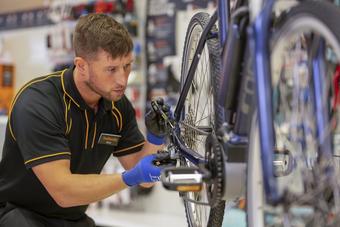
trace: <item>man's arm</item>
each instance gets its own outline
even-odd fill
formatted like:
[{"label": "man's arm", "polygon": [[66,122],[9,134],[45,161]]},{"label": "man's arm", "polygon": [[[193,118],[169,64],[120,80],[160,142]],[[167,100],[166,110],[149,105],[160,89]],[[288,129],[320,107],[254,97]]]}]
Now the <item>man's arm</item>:
[{"label": "man's arm", "polygon": [[[120,157],[118,159],[121,164],[124,168],[125,170],[129,170],[133,168],[136,164],[140,160],[147,155],[156,153],[163,148],[163,145],[156,145],[146,141],[141,151],[128,155]],[[144,183],[140,185],[147,188],[150,187],[151,187],[155,184],[153,183]]]},{"label": "man's arm", "polygon": [[118,157],[119,161],[124,168],[124,169],[128,170],[134,167],[138,162],[140,160],[147,155],[157,153],[157,151],[162,149],[163,147],[163,145],[156,145],[146,141],[141,151],[129,155]]},{"label": "man's arm", "polygon": [[89,204],[93,202],[101,200],[126,188],[128,186],[123,182],[121,174],[72,174],[70,171],[70,160],[56,160],[33,167],[32,170],[58,205],[62,207],[69,207]]},{"label": "man's arm", "polygon": [[[152,107],[145,117],[145,122],[147,129],[147,139],[143,147],[139,152],[125,156],[119,157],[119,161],[126,170],[129,170],[136,165],[137,162],[147,155],[154,154],[158,151],[162,149],[164,145],[164,141],[165,137],[168,133],[167,125],[163,118]],[[166,104],[165,104],[163,99],[158,99],[157,104],[166,115],[170,117],[171,115],[170,107]],[[140,185],[146,187],[150,187],[155,183],[144,183]]]},{"label": "man's arm", "polygon": [[57,204],[63,207],[69,207],[89,204],[90,203],[101,200],[113,194],[122,190],[128,186],[131,186],[158,181],[161,173],[161,168],[155,165],[154,166],[155,155],[147,155],[138,161],[134,167],[122,174],[72,174],[70,171],[70,160],[63,160],[53,161],[38,165],[31,168],[40,181]]}]

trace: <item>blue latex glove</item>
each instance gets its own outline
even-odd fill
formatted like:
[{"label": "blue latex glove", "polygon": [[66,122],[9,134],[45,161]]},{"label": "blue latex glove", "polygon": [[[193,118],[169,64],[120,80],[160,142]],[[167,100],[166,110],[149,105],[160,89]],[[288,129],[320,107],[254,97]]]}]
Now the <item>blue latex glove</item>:
[{"label": "blue latex glove", "polygon": [[151,155],[145,156],[144,158],[139,161],[135,167],[127,171],[126,171],[122,174],[122,178],[125,184],[129,186],[132,186],[137,185],[143,183],[147,183],[159,181],[162,168],[158,167],[153,164],[153,160],[157,157],[153,154]]}]

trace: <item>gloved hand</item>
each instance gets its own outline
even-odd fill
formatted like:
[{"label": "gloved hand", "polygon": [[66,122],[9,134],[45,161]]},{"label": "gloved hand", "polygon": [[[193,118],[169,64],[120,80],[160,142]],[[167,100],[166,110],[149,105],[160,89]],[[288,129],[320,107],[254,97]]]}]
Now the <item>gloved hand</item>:
[{"label": "gloved hand", "polygon": [[[160,113],[155,112],[155,111],[152,107],[151,109],[145,116],[145,122],[147,130],[147,140],[151,143],[156,145],[160,145],[164,143],[164,139],[167,133],[167,125],[163,118],[161,117]],[[164,103],[164,101],[162,98],[158,98],[156,101],[158,105],[166,115],[171,119],[171,115],[170,106]]]},{"label": "gloved hand", "polygon": [[159,181],[162,168],[157,166],[153,164],[153,162],[156,157],[155,153],[151,155],[145,156],[144,158],[139,161],[135,167],[129,170],[122,173],[122,177],[125,184],[129,186],[132,186],[137,185],[143,183],[147,183]]}]

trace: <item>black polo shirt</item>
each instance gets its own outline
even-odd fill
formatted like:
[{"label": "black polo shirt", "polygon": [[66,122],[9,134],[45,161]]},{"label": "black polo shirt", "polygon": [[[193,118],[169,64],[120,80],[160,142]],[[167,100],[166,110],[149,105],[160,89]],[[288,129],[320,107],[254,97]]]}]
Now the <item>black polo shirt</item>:
[{"label": "black polo shirt", "polygon": [[76,88],[73,77],[73,66],[72,68],[35,79],[26,84],[18,93],[15,98],[9,116],[3,150],[3,157],[0,163],[0,202],[9,202],[37,212],[46,216],[74,220],[83,216],[87,206],[64,208],[59,207],[45,189],[33,172],[31,168],[37,165],[59,159],[70,159],[72,173],[83,174],[99,174],[110,155],[121,156],[140,151],[144,143],[144,138],[138,128],[135,117],[135,112],[130,102],[125,96],[117,102],[112,102],[104,99],[100,100],[97,113],[87,105]]}]

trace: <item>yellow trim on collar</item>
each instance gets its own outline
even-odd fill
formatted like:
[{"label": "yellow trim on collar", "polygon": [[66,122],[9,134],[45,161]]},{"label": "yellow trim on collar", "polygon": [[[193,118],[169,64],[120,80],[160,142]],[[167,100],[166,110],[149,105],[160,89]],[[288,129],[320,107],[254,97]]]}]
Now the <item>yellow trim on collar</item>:
[{"label": "yellow trim on collar", "polygon": [[[118,123],[119,127],[119,131],[121,131],[123,126],[122,119],[122,115],[120,111],[119,112],[118,108],[116,108],[113,101],[112,102],[112,110],[116,110],[117,114],[118,112],[119,118],[119,125]],[[117,117],[116,114],[115,116]]]},{"label": "yellow trim on collar", "polygon": [[95,122],[94,131],[92,142],[91,148],[95,147],[94,146],[96,135],[97,126],[97,122]]},{"label": "yellow trim on collar", "polygon": [[87,149],[88,139],[89,127],[89,123],[86,109],[85,110],[86,127],[86,131],[85,144],[85,149]]},{"label": "yellow trim on collar", "polygon": [[[71,130],[72,124],[72,119],[70,115],[70,117],[69,126],[67,123],[66,121],[66,123],[68,128],[68,132],[67,130],[66,134],[69,134]],[[71,100],[70,98],[69,103],[67,108],[67,112],[70,111]]]},{"label": "yellow trim on collar", "polygon": [[113,106],[113,107],[117,112],[119,116],[120,122],[119,127],[119,131],[121,131],[123,126],[122,120],[122,116],[120,112],[117,108]]},{"label": "yellow trim on collar", "polygon": [[61,76],[61,82],[64,93],[76,104],[79,109],[80,107],[80,105],[73,99],[71,95],[67,93],[65,88],[64,81],[64,74],[67,69],[66,69],[62,71]]},{"label": "yellow trim on collar", "polygon": [[65,92],[63,95],[63,99],[65,107],[65,111],[64,118],[66,126],[66,129],[65,134],[69,133],[68,132],[68,108],[65,96]]},{"label": "yellow trim on collar", "polygon": [[119,126],[120,126],[118,117],[117,116],[113,110],[111,110],[112,115],[113,114],[116,119],[117,127],[120,128]]}]

